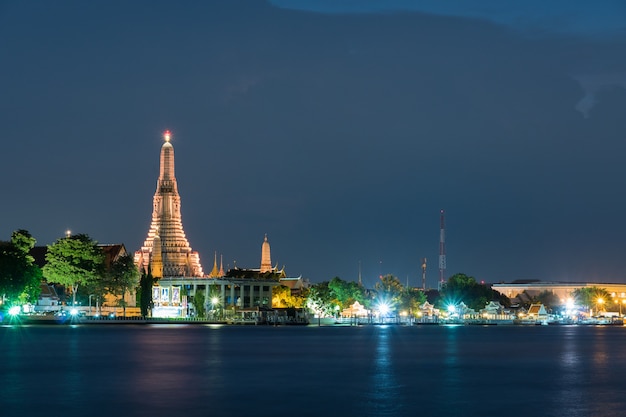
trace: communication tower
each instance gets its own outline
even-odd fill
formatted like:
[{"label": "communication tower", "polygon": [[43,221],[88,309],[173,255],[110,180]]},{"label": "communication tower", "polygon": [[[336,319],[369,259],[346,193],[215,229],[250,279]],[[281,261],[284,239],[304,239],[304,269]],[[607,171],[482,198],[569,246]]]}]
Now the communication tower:
[{"label": "communication tower", "polygon": [[443,209],[441,209],[440,214],[440,232],[439,255],[439,289],[441,289],[445,281],[446,260],[445,239],[445,213]]},{"label": "communication tower", "polygon": [[422,261],[422,288],[424,292],[426,289],[426,272],[427,262],[427,258],[423,258]]}]

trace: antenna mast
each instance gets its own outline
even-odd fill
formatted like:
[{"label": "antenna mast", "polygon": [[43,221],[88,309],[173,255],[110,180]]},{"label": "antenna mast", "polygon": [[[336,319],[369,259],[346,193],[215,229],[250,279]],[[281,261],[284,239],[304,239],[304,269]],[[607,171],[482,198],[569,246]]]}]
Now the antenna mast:
[{"label": "antenna mast", "polygon": [[424,292],[426,289],[426,272],[427,262],[427,258],[423,258],[422,261],[422,288]]},{"label": "antenna mast", "polygon": [[439,255],[439,289],[441,289],[445,281],[446,260],[445,239],[445,213],[443,209],[441,209],[440,214],[440,232]]}]

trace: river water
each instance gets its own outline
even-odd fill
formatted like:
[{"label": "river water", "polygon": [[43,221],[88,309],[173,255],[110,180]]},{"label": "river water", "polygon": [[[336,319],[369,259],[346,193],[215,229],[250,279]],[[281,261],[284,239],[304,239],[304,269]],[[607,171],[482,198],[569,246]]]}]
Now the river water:
[{"label": "river water", "polygon": [[626,326],[361,326],[357,327],[309,326],[116,325],[101,325],[41,325],[0,327],[0,416],[291,416],[530,416],[605,417],[626,415],[626,396],[623,389],[626,376]]}]

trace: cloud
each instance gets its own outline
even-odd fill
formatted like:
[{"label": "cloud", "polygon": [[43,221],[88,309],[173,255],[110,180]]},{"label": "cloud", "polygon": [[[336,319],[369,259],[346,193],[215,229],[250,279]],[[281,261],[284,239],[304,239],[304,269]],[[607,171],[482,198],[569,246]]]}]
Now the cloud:
[{"label": "cloud", "polygon": [[548,33],[602,36],[619,34],[626,35],[626,3],[620,0],[608,0],[594,3],[592,8],[588,1],[562,0],[555,0],[548,2],[541,0],[484,0],[480,2],[470,2],[466,0],[384,0],[269,0],[272,5],[281,8],[310,11],[319,13],[336,14],[387,13],[410,11],[443,16],[463,17],[486,20],[534,35]]},{"label": "cloud", "polygon": [[575,75],[573,77],[580,85],[583,90],[584,94],[582,98],[576,105],[576,110],[580,111],[586,119],[589,117],[591,109],[598,103],[597,98],[597,94],[602,91],[612,88],[619,87],[626,89],[626,73],[614,73],[610,74],[591,74]]},{"label": "cloud", "polygon": [[242,95],[246,94],[252,88],[262,82],[263,78],[259,75],[240,75],[235,79],[229,83],[224,86],[224,96],[226,100],[230,100]]}]

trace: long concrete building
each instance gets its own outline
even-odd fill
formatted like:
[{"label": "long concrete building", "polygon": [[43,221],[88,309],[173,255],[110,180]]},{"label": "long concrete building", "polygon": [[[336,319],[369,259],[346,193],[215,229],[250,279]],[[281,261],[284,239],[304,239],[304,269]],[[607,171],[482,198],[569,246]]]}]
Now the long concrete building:
[{"label": "long concrete building", "polygon": [[521,294],[525,293],[532,297],[540,294],[544,292],[552,292],[565,304],[575,291],[582,288],[590,288],[594,287],[604,289],[616,299],[626,299],[626,284],[583,282],[579,283],[569,282],[546,282],[531,280],[526,281],[517,281],[510,283],[502,283],[492,284],[491,287],[495,290],[511,299],[518,298]]}]

